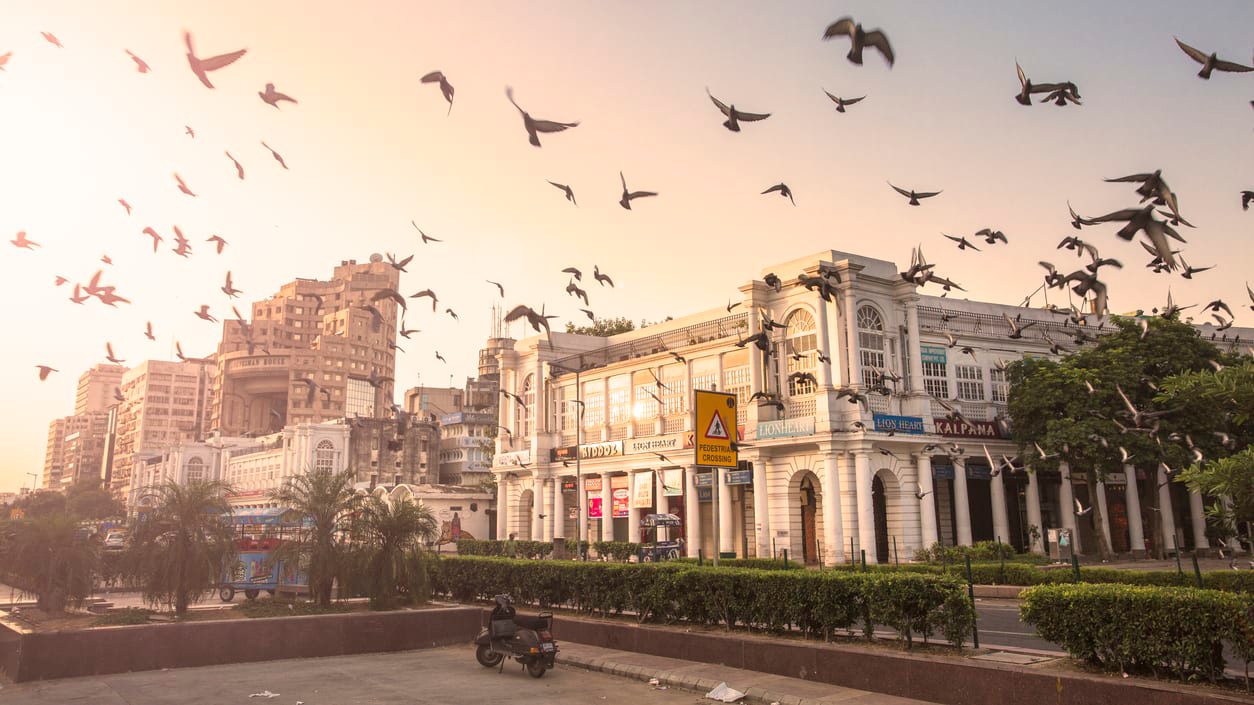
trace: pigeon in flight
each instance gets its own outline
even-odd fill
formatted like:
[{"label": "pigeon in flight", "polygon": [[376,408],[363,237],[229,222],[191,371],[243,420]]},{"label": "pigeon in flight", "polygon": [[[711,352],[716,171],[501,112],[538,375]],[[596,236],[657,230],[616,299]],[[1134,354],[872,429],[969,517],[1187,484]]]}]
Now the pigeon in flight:
[{"label": "pigeon in flight", "polygon": [[857,103],[863,100],[866,96],[854,98],[842,98],[824,90],[824,92],[831,101],[836,104],[836,111],[839,113],[846,113],[846,107]]},{"label": "pigeon in flight", "polygon": [[150,72],[150,68],[148,64],[128,49],[123,51],[135,62],[138,73],[146,73]]},{"label": "pigeon in flight", "polygon": [[910,206],[920,206],[919,199],[924,199],[936,196],[944,191],[930,192],[916,192],[912,190],[907,191],[895,186],[888,182],[891,187],[900,194],[908,198]]},{"label": "pigeon in flight", "polygon": [[40,247],[40,244],[32,240],[28,239],[27,235],[25,231],[18,231],[15,238],[9,242],[16,247],[24,249],[33,249],[36,247]]},{"label": "pigeon in flight", "polygon": [[163,239],[151,226],[143,228],[142,234],[150,236],[152,238],[153,252],[157,253],[159,244]]},{"label": "pigeon in flight", "polygon": [[12,55],[12,50],[1,55],[0,56],[0,71],[5,70],[5,66],[8,62]]},{"label": "pigeon in flight", "polygon": [[195,130],[189,125],[185,125],[185,133],[194,139],[195,137]]},{"label": "pigeon in flight", "polygon": [[1016,61],[1015,65],[1018,78],[1021,88],[1020,92],[1015,96],[1015,100],[1022,105],[1031,106],[1031,94],[1044,93],[1048,94],[1042,99],[1041,103],[1053,101],[1061,107],[1069,101],[1080,105],[1078,90],[1073,82],[1050,83],[1034,84],[1026,76],[1022,68]]},{"label": "pigeon in flight", "polygon": [[512,87],[507,86],[505,91],[508,99],[520,113],[523,119],[524,127],[529,137],[529,143],[536,147],[542,147],[537,133],[554,133],[578,126],[579,122],[565,123],[547,120],[535,119],[515,102],[513,95]]},{"label": "pigeon in flight", "polygon": [[788,197],[790,201],[795,207],[795,201],[791,189],[783,182],[770,187],[761,193],[763,195],[774,192],[778,192],[783,197]]},{"label": "pigeon in flight", "polygon": [[1241,199],[1242,209],[1248,211],[1251,203],[1254,199],[1254,190],[1246,190],[1241,192]]},{"label": "pigeon in flight", "polygon": [[113,364],[122,364],[126,361],[123,359],[117,358],[110,342],[106,342],[106,360]]},{"label": "pigeon in flight", "polygon": [[598,282],[601,286],[605,286],[607,282],[612,289],[615,286],[613,280],[607,275],[599,271],[599,266],[594,264],[594,280]]},{"label": "pigeon in flight", "polygon": [[224,151],[225,154],[231,161],[236,169],[238,180],[245,180],[245,171],[240,162],[231,155],[229,151]]},{"label": "pigeon in flight", "polygon": [[537,313],[530,307],[523,305],[518,305],[507,314],[504,319],[507,324],[519,319],[526,319],[529,324],[537,333],[544,332],[546,335],[550,333],[550,328],[548,320],[557,317],[552,315],[545,315],[543,307],[541,312]]},{"label": "pigeon in flight", "polygon": [[942,233],[943,236],[952,241],[958,243],[958,250],[964,250],[969,248],[976,251],[981,251],[980,249],[964,237],[957,237]]},{"label": "pigeon in flight", "polygon": [[560,272],[569,274],[574,277],[575,281],[582,281],[582,272],[577,268],[572,266],[565,268]]},{"label": "pigeon in flight", "polygon": [[243,293],[242,290],[239,290],[233,287],[232,275],[230,271],[227,271],[225,277],[225,282],[221,289],[229,298],[237,298],[238,294]]},{"label": "pigeon in flight", "polygon": [[497,282],[490,280],[485,280],[486,282],[491,284],[497,287],[499,291],[500,297],[504,298],[505,294],[503,285]]},{"label": "pigeon in flight", "polygon": [[865,31],[860,23],[855,23],[852,17],[844,17],[828,26],[823,36],[824,41],[839,37],[848,36],[851,40],[851,48],[846,58],[853,63],[859,65],[863,64],[863,47],[871,47],[877,49],[883,56],[891,68],[894,63],[895,57],[889,41],[881,29]]},{"label": "pigeon in flight", "polygon": [[275,160],[286,170],[288,167],[285,161],[281,155],[267,144],[263,141],[261,141],[262,146],[269,150]]},{"label": "pigeon in flight", "polygon": [[46,365],[36,365],[36,367],[39,371],[39,380],[44,381],[48,378],[49,374],[53,372],[58,372],[59,370]]},{"label": "pigeon in flight", "polygon": [[455,88],[449,82],[444,74],[440,70],[435,70],[421,77],[420,82],[425,83],[438,83],[439,87],[444,98],[448,103],[448,114],[451,114],[451,109],[453,105]]},{"label": "pigeon in flight", "polygon": [[572,280],[571,280],[565,289],[566,293],[584,301],[585,306],[589,305],[588,297],[586,290],[582,289]]},{"label": "pigeon in flight", "polygon": [[132,211],[132,206],[124,199],[119,198],[118,203],[127,211],[127,215],[131,215]]},{"label": "pigeon in flight", "polygon": [[60,41],[54,34],[44,31],[46,32],[41,32],[42,37],[51,44],[59,48],[64,48]]},{"label": "pigeon in flight", "polygon": [[195,197],[198,195],[190,190],[180,175],[177,172],[173,174],[179,190],[186,195]]},{"label": "pigeon in flight", "polygon": [[410,296],[409,298],[414,298],[429,297],[432,301],[432,311],[434,312],[437,310],[438,298],[434,291],[430,289],[425,289]]},{"label": "pigeon in flight", "polygon": [[219,70],[233,63],[243,56],[247,50],[243,49],[229,53],[215,56],[205,59],[198,58],[195,54],[190,32],[185,32],[184,37],[187,48],[187,58],[192,71],[204,86],[213,90],[214,86],[209,80],[208,72]]},{"label": "pigeon in flight", "polygon": [[620,179],[622,183],[623,190],[619,203],[621,207],[628,210],[632,210],[631,201],[637,198],[648,197],[654,197],[658,195],[656,192],[644,191],[638,191],[632,192],[628,190],[623,173],[620,170]]},{"label": "pigeon in flight", "polygon": [[267,83],[264,91],[258,92],[258,94],[263,101],[279,110],[279,101],[288,101],[297,104],[297,100],[286,94],[276,91],[274,83]]},{"label": "pigeon in flight", "polygon": [[146,338],[151,341],[155,341],[155,335],[154,335],[152,323],[150,322],[146,322],[145,335]]},{"label": "pigeon in flight", "polygon": [[385,254],[390,265],[398,271],[407,273],[406,267],[413,259],[415,255],[410,255],[402,259],[397,260],[396,256],[389,252]]},{"label": "pigeon in flight", "polygon": [[1247,72],[1254,71],[1254,67],[1247,66],[1219,59],[1215,52],[1208,55],[1197,49],[1184,43],[1177,38],[1173,37],[1178,45],[1185,54],[1203,66],[1197,75],[1203,79],[1209,80],[1211,74],[1215,69],[1224,72]]},{"label": "pigeon in flight", "polygon": [[986,244],[993,245],[1000,241],[1008,244],[1008,238],[1001,231],[985,228],[978,231],[973,235],[984,238]]},{"label": "pigeon in flight", "polygon": [[557,183],[558,182],[548,181],[548,183],[564,192],[566,199],[577,206],[577,203],[572,189],[569,185]]},{"label": "pigeon in flight", "polygon": [[217,319],[210,314],[208,305],[201,305],[200,309],[192,313],[203,320],[210,322],[217,322]]},{"label": "pigeon in flight", "polygon": [[216,247],[216,254],[221,254],[228,243],[225,239],[217,235],[213,235],[205,240],[208,242],[215,243]]},{"label": "pigeon in flight", "polygon": [[730,131],[736,132],[740,132],[740,121],[748,122],[760,121],[770,117],[770,114],[762,114],[745,112],[737,110],[734,104],[730,105],[725,104],[711,94],[707,86],[707,94],[713,103],[727,119],[721,124]]},{"label": "pigeon in flight", "polygon": [[412,219],[411,224],[420,234],[423,245],[432,242],[443,242],[443,240],[439,239],[426,235],[424,231],[420,229]]}]

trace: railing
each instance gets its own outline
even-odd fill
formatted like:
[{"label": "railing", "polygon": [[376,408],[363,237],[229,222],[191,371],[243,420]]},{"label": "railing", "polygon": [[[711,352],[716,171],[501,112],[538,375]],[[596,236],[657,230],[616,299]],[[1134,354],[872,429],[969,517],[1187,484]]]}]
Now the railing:
[{"label": "railing", "polygon": [[610,440],[621,440],[627,438],[628,434],[628,428],[631,422],[625,422],[611,425],[609,437]]},{"label": "railing", "polygon": [[[918,308],[920,330],[934,332],[948,332],[958,335],[965,333],[996,337],[1006,336],[1011,330],[1002,315],[978,313],[921,305]],[[1043,342],[1047,333],[1052,340],[1061,343],[1072,343],[1077,330],[1082,330],[1087,336],[1096,337],[1116,332],[1118,328],[1111,326],[1104,326],[1099,330],[1096,324],[1078,327],[1070,323],[1068,316],[1053,314],[1037,309],[1022,308],[1015,311],[1016,316],[1021,316],[1020,323],[1036,322],[1033,326],[1022,331],[1023,339]]]},{"label": "railing", "polygon": [[633,421],[633,437],[642,437],[655,435],[656,423],[652,417],[647,419],[640,419]]},{"label": "railing", "polygon": [[663,428],[664,433],[670,434],[683,432],[685,424],[685,416],[676,416],[674,417],[669,417],[664,419]]},{"label": "railing", "polygon": [[[950,404],[966,418],[973,421],[992,421],[998,414],[1007,415],[1007,405],[984,401],[958,401]],[[931,409],[933,417],[944,417],[949,413],[937,400],[931,399]]]},{"label": "railing", "polygon": [[814,417],[816,410],[816,402],[813,396],[789,399],[786,404],[785,418],[797,418]]},{"label": "railing", "polygon": [[600,349],[572,355],[557,361],[556,365],[569,370],[581,369],[585,371],[630,359],[647,356],[721,339],[747,335],[748,313],[739,313],[653,335],[648,335]]}]

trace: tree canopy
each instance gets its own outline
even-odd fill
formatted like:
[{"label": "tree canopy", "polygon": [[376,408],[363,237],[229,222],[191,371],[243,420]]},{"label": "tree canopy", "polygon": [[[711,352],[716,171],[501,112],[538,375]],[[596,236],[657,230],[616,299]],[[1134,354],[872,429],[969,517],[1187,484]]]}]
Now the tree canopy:
[{"label": "tree canopy", "polygon": [[568,321],[566,328],[566,333],[603,337],[607,337],[634,330],[636,327],[633,321],[625,317],[618,317],[614,318],[595,319],[590,326],[578,326]]}]

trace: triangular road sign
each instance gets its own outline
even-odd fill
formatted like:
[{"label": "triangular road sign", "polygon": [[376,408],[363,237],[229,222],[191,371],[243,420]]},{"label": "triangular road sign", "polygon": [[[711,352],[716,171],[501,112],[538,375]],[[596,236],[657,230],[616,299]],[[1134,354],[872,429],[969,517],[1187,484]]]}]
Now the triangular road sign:
[{"label": "triangular road sign", "polygon": [[721,418],[720,413],[716,410],[713,414],[709,426],[704,434],[706,438],[710,439],[729,440],[728,431]]}]

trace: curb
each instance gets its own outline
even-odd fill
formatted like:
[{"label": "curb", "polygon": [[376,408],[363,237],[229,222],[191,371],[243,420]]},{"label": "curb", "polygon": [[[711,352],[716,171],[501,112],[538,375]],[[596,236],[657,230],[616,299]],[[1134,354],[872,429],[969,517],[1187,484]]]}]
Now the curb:
[{"label": "curb", "polygon": [[[673,674],[669,671],[652,671],[648,667],[625,664],[599,657],[559,656],[558,661],[565,665],[606,674],[625,677],[646,682],[655,679],[663,686],[704,694],[718,686],[721,681],[681,674]],[[766,705],[828,705],[828,701],[801,697],[770,691],[757,687],[750,687],[745,692],[745,696],[737,702],[751,702]],[[729,683],[729,687],[736,687]]]}]

